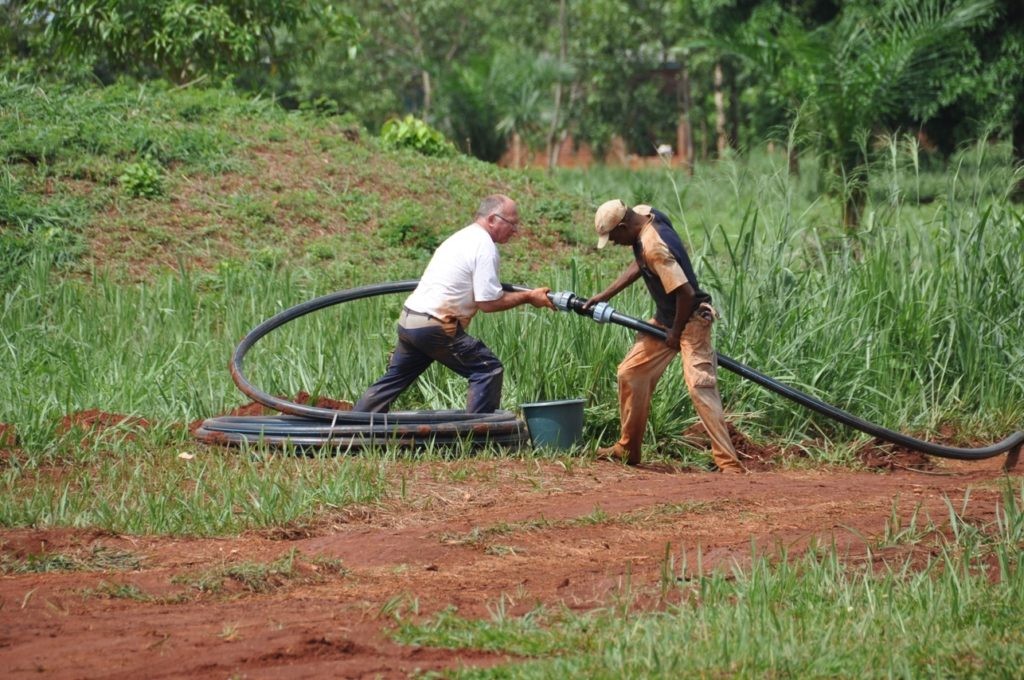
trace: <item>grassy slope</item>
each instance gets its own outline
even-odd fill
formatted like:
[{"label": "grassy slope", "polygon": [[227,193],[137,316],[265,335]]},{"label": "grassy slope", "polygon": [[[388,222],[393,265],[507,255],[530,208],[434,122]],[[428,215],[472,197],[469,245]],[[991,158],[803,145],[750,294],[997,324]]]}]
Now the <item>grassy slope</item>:
[{"label": "grassy slope", "polygon": [[[543,246],[546,261],[561,259],[582,236],[589,209],[575,196],[559,191],[545,175],[508,172],[469,158],[431,159],[412,152],[382,150],[375,138],[341,120],[285,113],[271,103],[247,100],[229,92],[205,90],[164,91],[150,86],[62,92],[21,86],[0,90],[0,180],[0,223],[6,222],[6,248],[13,251],[11,226],[28,231],[50,228],[49,241],[65,241],[60,261],[77,260],[75,270],[98,266],[138,279],[162,269],[196,268],[314,264],[330,271],[339,284],[416,276],[438,239],[470,220],[478,200],[488,193],[504,192],[521,201],[527,236],[505,248],[506,273],[524,275],[536,266],[536,244]],[[160,169],[162,195],[154,198],[132,198],[119,178],[140,160]]]},{"label": "grassy slope", "polygon": [[[586,209],[577,198],[557,190],[545,176],[510,173],[468,158],[430,159],[413,152],[383,150],[374,137],[338,119],[284,113],[275,105],[216,90],[168,91],[152,85],[83,90],[0,85],[0,338],[7,349],[0,364],[8,379],[0,393],[0,421],[4,426],[5,459],[0,525],[86,525],[136,533],[216,534],[299,521],[324,509],[378,498],[386,486],[382,462],[329,457],[315,461],[224,455],[197,466],[178,466],[176,452],[196,448],[182,424],[228,409],[244,400],[229,381],[224,362],[238,336],[281,307],[339,287],[417,277],[436,242],[470,220],[480,197],[502,191],[520,200],[526,235],[503,248],[506,280],[528,277],[537,265],[538,242],[548,263],[566,259]],[[299,327],[298,334],[324,341],[306,354],[324,353],[331,365],[349,365],[352,351],[334,317],[313,332]],[[135,414],[149,421],[141,429],[131,420],[100,433],[90,431],[88,421],[69,427],[63,415],[86,409]],[[292,380],[316,390],[323,369],[308,383],[305,366],[286,364],[270,388],[296,393]],[[370,361],[345,396],[377,372],[391,334],[381,330]],[[153,197],[132,196],[131,178],[146,178],[148,170]],[[193,489],[185,498],[175,492],[183,486]],[[387,326],[394,315],[377,312]]]}]

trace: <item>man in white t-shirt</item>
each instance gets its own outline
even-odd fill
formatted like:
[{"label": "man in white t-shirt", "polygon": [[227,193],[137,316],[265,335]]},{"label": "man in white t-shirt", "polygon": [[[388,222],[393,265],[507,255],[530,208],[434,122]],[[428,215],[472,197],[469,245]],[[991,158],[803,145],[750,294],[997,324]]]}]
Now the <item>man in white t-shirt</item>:
[{"label": "man in white t-shirt", "polygon": [[353,407],[354,411],[387,412],[393,401],[436,360],[470,381],[466,412],[489,413],[499,409],[503,377],[503,365],[484,343],[466,333],[465,329],[477,311],[498,312],[528,303],[536,307],[555,308],[548,297],[549,288],[538,288],[528,291],[504,291],[498,274],[500,258],[496,244],[507,243],[518,231],[520,223],[516,203],[505,195],[491,195],[481,201],[472,223],[446,239],[434,253],[416,288],[407,299],[398,321],[398,341],[385,374],[366,390]]}]

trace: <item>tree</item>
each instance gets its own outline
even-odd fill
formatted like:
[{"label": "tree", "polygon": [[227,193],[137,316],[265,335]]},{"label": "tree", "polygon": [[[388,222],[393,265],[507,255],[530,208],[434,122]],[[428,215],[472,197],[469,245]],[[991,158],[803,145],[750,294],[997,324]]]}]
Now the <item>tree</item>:
[{"label": "tree", "polygon": [[[719,157],[725,156],[726,150],[738,144],[739,110],[735,70],[727,54],[716,53],[711,68],[715,121],[716,151]],[[760,0],[687,0],[684,5],[693,19],[694,28],[689,31],[690,35],[703,36],[718,40],[730,40],[745,24]]]},{"label": "tree", "polygon": [[360,45],[357,64],[337,59],[322,59],[297,77],[302,93],[314,89],[337,102],[338,109],[355,113],[368,127],[375,128],[387,118],[411,112],[448,133],[459,146],[482,158],[495,161],[504,150],[504,141],[494,128],[502,116],[497,96],[490,91],[492,65],[498,53],[521,49],[524,56],[544,51],[541,44],[557,8],[544,0],[507,0],[502,3],[484,3],[461,0],[351,0],[345,3],[363,30],[365,38]]},{"label": "tree", "polygon": [[766,87],[775,88],[778,99],[799,104],[799,120],[809,142],[818,149],[828,169],[831,191],[843,197],[843,224],[849,229],[856,229],[866,202],[866,176],[870,135],[895,115],[906,111],[921,120],[928,117],[953,96],[941,84],[960,71],[972,52],[968,30],[993,19],[993,0],[893,0],[885,2],[862,0],[846,5],[835,19],[809,31],[791,16],[784,17],[769,40],[760,35],[749,35],[730,44],[718,43],[719,48],[744,57],[759,69]]},{"label": "tree", "polygon": [[976,31],[972,42],[976,46],[979,62],[976,68],[965,69],[949,80],[948,86],[957,97],[953,105],[940,112],[943,120],[931,127],[932,135],[944,143],[947,151],[962,143],[965,138],[977,138],[994,128],[998,134],[1005,134],[1011,141],[1013,163],[1019,174],[1011,197],[1017,201],[1024,201],[1024,4],[1016,0],[998,0],[996,12],[998,19]]},{"label": "tree", "polygon": [[1016,185],[1011,196],[1015,202],[1024,202],[1024,5],[1014,0],[1001,0],[1000,22],[995,23],[992,29],[980,34],[977,43],[982,54],[983,63],[982,76],[974,82],[983,88],[981,93],[974,93],[973,99],[981,111],[986,111],[998,121],[1004,121],[1009,130],[1014,166],[1018,173]]},{"label": "tree", "polygon": [[0,0],[0,56],[6,61],[13,59],[26,57],[30,55],[29,40],[34,28],[38,28],[38,22],[32,22],[24,11],[25,0]]},{"label": "tree", "polygon": [[679,74],[676,46],[686,23],[676,0],[592,0],[580,4],[576,11],[576,61],[579,81],[583,89],[581,107],[576,118],[581,137],[603,148],[615,134],[622,136],[629,147],[646,154],[653,154],[659,142],[675,139],[680,116],[677,101]]},{"label": "tree", "polygon": [[[560,131],[564,132],[562,121],[564,78],[557,77],[554,86],[553,107],[547,140],[547,154],[549,171],[557,165],[559,143],[555,140]],[[568,49],[567,0],[559,0],[558,23],[559,46],[558,57],[558,70],[563,72],[567,65]]]},{"label": "tree", "polygon": [[561,63],[552,55],[544,53],[532,55],[521,49],[508,49],[497,52],[491,72],[490,90],[502,114],[497,124],[498,131],[511,137],[513,149],[513,164],[519,168],[526,163],[522,157],[524,141],[527,147],[535,147],[549,139],[545,137],[545,131],[557,125],[554,101],[547,98],[547,94],[561,78]]},{"label": "tree", "polygon": [[46,24],[42,47],[60,58],[91,63],[111,77],[121,74],[144,76],[158,74],[178,83],[205,75],[230,75],[244,65],[263,64],[267,69],[283,68],[290,62],[279,53],[276,32],[291,30],[306,22],[314,22],[330,31],[343,33],[354,29],[350,17],[326,2],[297,0],[32,0],[25,9],[35,17],[43,17]]}]

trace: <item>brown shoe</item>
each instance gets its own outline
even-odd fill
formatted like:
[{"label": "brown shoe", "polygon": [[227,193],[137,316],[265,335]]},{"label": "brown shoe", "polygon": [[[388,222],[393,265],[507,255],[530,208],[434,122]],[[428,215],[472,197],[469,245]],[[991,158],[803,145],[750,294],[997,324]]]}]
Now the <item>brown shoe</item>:
[{"label": "brown shoe", "polygon": [[634,466],[639,464],[641,459],[640,454],[633,454],[626,451],[617,444],[609,447],[598,448],[595,454],[595,458],[600,460],[623,463]]},{"label": "brown shoe", "polygon": [[597,449],[595,453],[595,458],[599,460],[617,462],[623,462],[626,457],[623,451],[619,449],[617,445],[615,445],[608,447],[602,447]]}]

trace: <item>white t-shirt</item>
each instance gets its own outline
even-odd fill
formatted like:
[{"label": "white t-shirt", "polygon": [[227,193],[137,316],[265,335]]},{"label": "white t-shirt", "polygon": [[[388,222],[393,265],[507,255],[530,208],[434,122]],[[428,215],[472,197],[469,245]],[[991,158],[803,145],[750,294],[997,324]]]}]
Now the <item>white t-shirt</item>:
[{"label": "white t-shirt", "polygon": [[416,312],[425,313],[446,321],[460,319],[465,327],[478,309],[475,302],[496,300],[502,297],[503,293],[498,273],[499,265],[499,255],[497,247],[484,227],[474,222],[447,238],[435,251],[416,288],[405,302],[405,307]]}]

